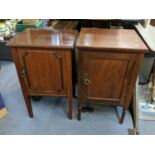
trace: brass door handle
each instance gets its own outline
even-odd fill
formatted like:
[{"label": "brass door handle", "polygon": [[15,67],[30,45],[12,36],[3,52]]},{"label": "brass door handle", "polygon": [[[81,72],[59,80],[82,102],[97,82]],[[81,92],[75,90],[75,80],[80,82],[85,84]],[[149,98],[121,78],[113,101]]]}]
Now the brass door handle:
[{"label": "brass door handle", "polygon": [[84,83],[87,87],[88,86],[92,83],[91,82],[89,79],[89,77],[88,73],[84,73]]},{"label": "brass door handle", "polygon": [[88,79],[84,79],[84,83],[87,87],[88,86],[91,84],[91,81]]}]

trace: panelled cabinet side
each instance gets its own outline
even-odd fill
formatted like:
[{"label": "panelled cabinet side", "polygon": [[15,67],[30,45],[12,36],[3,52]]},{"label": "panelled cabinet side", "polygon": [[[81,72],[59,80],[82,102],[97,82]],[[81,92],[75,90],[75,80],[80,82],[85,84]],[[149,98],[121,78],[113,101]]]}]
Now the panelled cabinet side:
[{"label": "panelled cabinet side", "polygon": [[134,64],[131,68],[132,72],[131,73],[130,78],[128,82],[129,82],[128,85],[128,92],[126,96],[127,96],[125,102],[125,108],[128,109],[130,103],[132,98],[136,82],[138,75],[138,74],[140,70],[141,65],[144,59],[144,52],[142,53],[138,53],[138,54],[136,53],[132,55],[136,55],[134,57]]}]

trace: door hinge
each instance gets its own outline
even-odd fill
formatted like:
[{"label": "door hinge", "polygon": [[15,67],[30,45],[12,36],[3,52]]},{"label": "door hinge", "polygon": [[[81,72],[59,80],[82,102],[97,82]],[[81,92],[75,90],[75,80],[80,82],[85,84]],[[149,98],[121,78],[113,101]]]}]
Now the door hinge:
[{"label": "door hinge", "polygon": [[21,68],[21,72],[23,77],[26,77],[26,70],[25,66],[22,66]]}]

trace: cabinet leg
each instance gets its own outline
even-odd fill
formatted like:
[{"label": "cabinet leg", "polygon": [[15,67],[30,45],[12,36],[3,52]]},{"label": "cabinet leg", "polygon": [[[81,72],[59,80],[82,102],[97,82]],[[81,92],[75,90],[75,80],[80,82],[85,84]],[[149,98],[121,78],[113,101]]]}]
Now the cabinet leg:
[{"label": "cabinet leg", "polygon": [[76,92],[76,85],[74,83],[73,88],[73,98],[77,99]]},{"label": "cabinet leg", "polygon": [[25,95],[24,96],[26,105],[28,112],[29,115],[32,119],[33,115],[32,106],[31,104],[30,97]]},{"label": "cabinet leg", "polygon": [[78,103],[78,119],[80,122],[81,118],[81,107]]},{"label": "cabinet leg", "polygon": [[70,119],[72,119],[72,111],[73,99],[71,94],[69,97],[68,95],[68,102],[69,106],[68,117]]},{"label": "cabinet leg", "polygon": [[16,48],[13,48],[12,53],[13,58],[15,63],[18,75],[20,81],[23,94],[25,101],[26,106],[28,111],[29,116],[32,117],[33,117],[32,104],[31,106],[30,96],[28,96],[26,89],[26,87],[24,79],[21,74],[21,65],[19,60],[19,56]]},{"label": "cabinet leg", "polygon": [[120,124],[123,124],[124,119],[126,114],[126,110],[127,109],[123,108],[120,120]]}]

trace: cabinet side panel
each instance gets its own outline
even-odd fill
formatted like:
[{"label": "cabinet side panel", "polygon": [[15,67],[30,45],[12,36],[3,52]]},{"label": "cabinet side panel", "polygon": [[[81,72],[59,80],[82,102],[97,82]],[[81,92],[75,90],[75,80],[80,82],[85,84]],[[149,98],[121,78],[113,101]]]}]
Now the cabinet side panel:
[{"label": "cabinet side panel", "polygon": [[130,69],[131,70],[130,75],[128,78],[128,89],[127,94],[125,100],[125,106],[126,110],[128,108],[132,98],[135,86],[136,86],[136,81],[138,76],[139,70],[140,72],[140,67],[143,61],[144,57],[144,53],[136,54],[137,53],[133,54],[133,59],[134,65],[131,66]]}]

